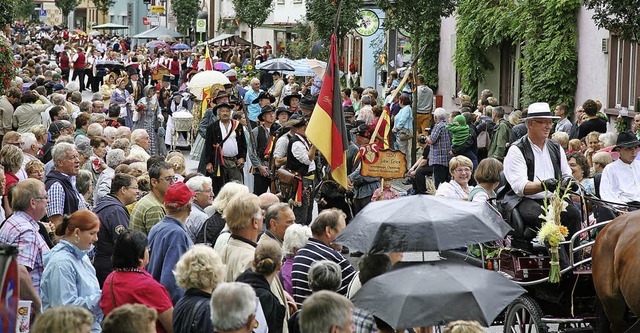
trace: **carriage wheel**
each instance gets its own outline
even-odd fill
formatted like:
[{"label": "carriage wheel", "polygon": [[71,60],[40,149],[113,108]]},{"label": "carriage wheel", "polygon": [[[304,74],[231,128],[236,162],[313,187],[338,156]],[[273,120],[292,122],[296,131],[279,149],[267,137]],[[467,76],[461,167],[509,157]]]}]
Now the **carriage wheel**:
[{"label": "carriage wheel", "polygon": [[547,333],[548,329],[547,325],[543,323],[541,319],[543,315],[542,311],[537,303],[529,296],[524,295],[519,297],[513,302],[509,306],[506,312],[504,327],[504,333]]}]

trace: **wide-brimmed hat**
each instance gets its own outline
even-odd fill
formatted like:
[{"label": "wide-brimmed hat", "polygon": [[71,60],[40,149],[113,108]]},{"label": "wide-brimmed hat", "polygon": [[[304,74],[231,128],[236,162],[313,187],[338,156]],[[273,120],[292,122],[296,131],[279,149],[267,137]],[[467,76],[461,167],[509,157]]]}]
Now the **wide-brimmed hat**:
[{"label": "wide-brimmed hat", "polygon": [[299,107],[303,109],[312,110],[314,109],[317,102],[317,100],[311,97],[308,97],[306,96],[302,98],[299,103]]},{"label": "wide-brimmed hat", "polygon": [[162,77],[162,82],[171,82],[171,75],[167,74],[164,74]]},{"label": "wide-brimmed hat", "polygon": [[545,102],[536,102],[529,105],[528,110],[528,114],[526,119],[534,119],[538,118],[549,119],[557,119],[561,118],[557,116],[553,116],[549,104]]},{"label": "wide-brimmed hat", "polygon": [[214,99],[214,101],[215,101],[220,98],[229,97],[231,96],[225,91],[222,90],[218,92]]},{"label": "wide-brimmed hat", "polygon": [[290,106],[290,102],[292,98],[298,98],[299,102],[302,97],[301,95],[296,93],[297,94],[291,94],[284,97],[283,100],[284,105],[289,106]]},{"label": "wide-brimmed hat", "polygon": [[291,112],[285,107],[278,107],[276,110],[276,117],[277,117],[282,113],[287,113],[289,117],[291,116]]},{"label": "wide-brimmed hat", "polygon": [[271,105],[267,105],[263,107],[262,106],[261,113],[257,116],[258,120],[263,121],[263,116],[268,113],[273,112],[275,112],[275,107],[274,109]]},{"label": "wide-brimmed hat", "polygon": [[273,97],[270,93],[264,91],[260,93],[257,98],[255,98],[252,102],[252,104],[256,104],[257,103],[262,99],[270,99],[268,100],[272,103],[275,102],[275,97]]},{"label": "wide-brimmed hat", "polygon": [[217,112],[218,109],[222,107],[226,107],[230,109],[233,109],[234,106],[228,103],[224,102],[218,104],[213,107],[213,112]]},{"label": "wide-brimmed hat", "polygon": [[372,133],[371,132],[370,126],[365,124],[361,124],[355,128],[351,130],[351,133],[366,138],[371,138]]},{"label": "wide-brimmed hat", "polygon": [[354,106],[345,106],[343,110],[343,116],[346,118],[351,117],[355,117],[355,111],[353,107]]},{"label": "wide-brimmed hat", "polygon": [[622,132],[618,135],[616,143],[616,147],[627,148],[639,147],[640,146],[640,142],[637,138],[635,134],[629,131],[624,131],[626,132]]}]

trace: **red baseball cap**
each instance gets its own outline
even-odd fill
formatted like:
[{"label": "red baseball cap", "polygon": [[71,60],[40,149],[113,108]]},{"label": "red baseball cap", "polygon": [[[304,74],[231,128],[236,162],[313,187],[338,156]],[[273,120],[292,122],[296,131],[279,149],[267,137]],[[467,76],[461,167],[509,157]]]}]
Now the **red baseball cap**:
[{"label": "red baseball cap", "polygon": [[187,204],[196,194],[195,192],[190,189],[182,182],[177,182],[171,185],[170,185],[165,194],[164,205],[170,208],[178,208]]}]

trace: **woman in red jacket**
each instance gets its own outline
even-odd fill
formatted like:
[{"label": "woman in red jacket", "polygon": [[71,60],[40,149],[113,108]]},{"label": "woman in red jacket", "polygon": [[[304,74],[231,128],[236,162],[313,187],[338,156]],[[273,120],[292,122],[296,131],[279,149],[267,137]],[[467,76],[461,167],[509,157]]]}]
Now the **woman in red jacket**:
[{"label": "woman in red jacket", "polygon": [[65,47],[65,50],[60,53],[59,64],[59,66],[61,70],[61,75],[64,82],[66,83],[69,81],[70,65],[70,58],[68,54],[68,47]]}]

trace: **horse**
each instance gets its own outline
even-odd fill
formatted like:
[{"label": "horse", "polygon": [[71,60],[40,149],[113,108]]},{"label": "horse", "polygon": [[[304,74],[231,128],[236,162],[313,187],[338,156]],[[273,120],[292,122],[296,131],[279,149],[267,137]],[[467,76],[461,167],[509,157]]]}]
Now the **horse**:
[{"label": "horse", "polygon": [[640,270],[640,210],[619,216],[602,229],[598,235],[592,253],[592,278],[597,295],[602,303],[603,309],[610,322],[611,332],[623,332],[629,327],[624,318],[628,307],[636,316],[640,317],[640,280],[637,275]]}]

